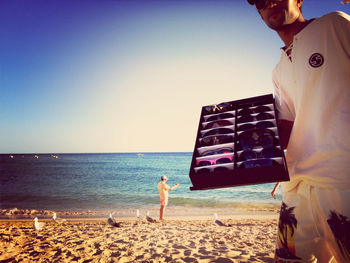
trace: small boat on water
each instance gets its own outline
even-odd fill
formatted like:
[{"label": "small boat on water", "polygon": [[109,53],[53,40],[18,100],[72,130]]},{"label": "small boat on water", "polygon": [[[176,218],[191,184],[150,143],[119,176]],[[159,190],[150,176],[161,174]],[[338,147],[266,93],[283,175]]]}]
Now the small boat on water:
[{"label": "small boat on water", "polygon": [[144,156],[144,154],[142,153],[137,153],[137,156]]},{"label": "small boat on water", "polygon": [[34,158],[38,159],[40,157],[38,155],[34,155]]}]

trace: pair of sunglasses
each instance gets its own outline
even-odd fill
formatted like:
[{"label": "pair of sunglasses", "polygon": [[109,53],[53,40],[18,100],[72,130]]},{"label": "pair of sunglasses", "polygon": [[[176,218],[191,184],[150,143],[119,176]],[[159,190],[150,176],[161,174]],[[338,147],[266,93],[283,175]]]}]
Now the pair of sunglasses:
[{"label": "pair of sunglasses", "polygon": [[253,168],[258,167],[269,166],[278,165],[278,162],[274,161],[276,160],[268,159],[260,159],[256,160],[252,160],[246,161],[241,164],[240,164],[239,168]]},{"label": "pair of sunglasses", "polygon": [[219,135],[204,137],[202,138],[200,143],[202,147],[203,146],[207,146],[221,144],[234,142],[234,136],[232,135],[225,134],[223,135]]},{"label": "pair of sunglasses", "polygon": [[244,161],[247,160],[266,159],[278,157],[282,156],[281,155],[281,150],[277,149],[279,148],[271,147],[263,148],[263,149],[259,151],[254,151],[250,149],[245,150],[241,153],[240,158],[240,160]]},{"label": "pair of sunglasses", "polygon": [[222,103],[216,105],[213,105],[205,106],[204,109],[207,114],[211,114],[214,113],[227,111],[232,109],[232,103],[226,102]]},{"label": "pair of sunglasses", "polygon": [[238,122],[241,123],[257,121],[265,120],[270,119],[274,119],[274,116],[271,114],[264,112],[262,112],[255,116],[248,115],[244,115],[238,118]]},{"label": "pair of sunglasses", "polygon": [[258,113],[269,111],[271,111],[271,109],[267,106],[257,106],[259,107],[251,108],[244,108],[238,111],[239,116],[240,115],[244,115]]},{"label": "pair of sunglasses", "polygon": [[206,151],[199,155],[202,156],[207,156],[219,154],[233,153],[234,152],[233,148],[225,147],[223,148],[216,149],[214,150],[210,150]]},{"label": "pair of sunglasses", "polygon": [[229,168],[221,166],[213,168],[202,168],[196,171],[197,174],[204,174],[212,172],[225,172],[230,170]]},{"label": "pair of sunglasses", "polygon": [[264,129],[268,128],[275,127],[274,123],[270,121],[262,121],[255,124],[249,123],[247,123],[242,125],[237,128],[238,131],[244,131],[256,128],[260,129]]},{"label": "pair of sunglasses", "polygon": [[233,118],[234,116],[234,114],[230,113],[222,113],[220,114],[211,116],[205,121],[211,121],[225,119],[229,118]]},{"label": "pair of sunglasses", "polygon": [[227,120],[216,120],[218,121],[214,121],[207,124],[202,128],[204,129],[208,129],[220,127],[225,126],[231,126],[234,124],[231,121]]},{"label": "pair of sunglasses", "polygon": [[209,132],[204,133],[203,137],[209,136],[212,135],[216,135],[225,134],[234,133],[234,130],[229,128],[216,128],[218,129],[214,129],[207,131]]},{"label": "pair of sunglasses", "polygon": [[233,161],[233,155],[229,156],[219,157],[215,159],[201,160],[197,161],[197,166],[205,166],[219,164],[232,163]]},{"label": "pair of sunglasses", "polygon": [[[272,1],[270,0],[248,0],[248,3],[252,5],[255,5],[258,10],[260,10],[266,7],[268,1]],[[281,2],[284,0],[272,0],[275,2]]]},{"label": "pair of sunglasses", "polygon": [[257,146],[261,146],[264,148],[272,147],[274,144],[274,132],[270,130],[266,129],[251,129],[253,130],[248,130],[243,132],[238,136],[240,144],[243,150],[252,149]]}]

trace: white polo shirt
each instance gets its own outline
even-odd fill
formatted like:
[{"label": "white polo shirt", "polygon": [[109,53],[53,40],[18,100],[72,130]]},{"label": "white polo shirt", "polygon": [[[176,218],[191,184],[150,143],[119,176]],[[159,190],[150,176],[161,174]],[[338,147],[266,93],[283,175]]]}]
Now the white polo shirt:
[{"label": "white polo shirt", "polygon": [[296,186],[302,180],[319,187],[336,187],[342,189],[350,189],[350,16],[341,12],[334,12],[316,19],[309,24],[293,38],[292,62],[283,50],[280,59],[273,72],[274,91],[279,118],[294,121],[286,156],[287,163],[291,181],[284,184],[284,189],[288,191]]}]

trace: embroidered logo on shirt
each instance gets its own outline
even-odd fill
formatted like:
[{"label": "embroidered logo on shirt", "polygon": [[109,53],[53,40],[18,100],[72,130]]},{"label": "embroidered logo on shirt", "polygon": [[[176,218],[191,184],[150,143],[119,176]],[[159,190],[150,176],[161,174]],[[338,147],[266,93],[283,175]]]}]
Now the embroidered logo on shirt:
[{"label": "embroidered logo on shirt", "polygon": [[323,56],[319,53],[314,53],[314,55],[313,53],[309,59],[309,63],[312,67],[316,68],[321,66],[324,62],[324,60]]}]

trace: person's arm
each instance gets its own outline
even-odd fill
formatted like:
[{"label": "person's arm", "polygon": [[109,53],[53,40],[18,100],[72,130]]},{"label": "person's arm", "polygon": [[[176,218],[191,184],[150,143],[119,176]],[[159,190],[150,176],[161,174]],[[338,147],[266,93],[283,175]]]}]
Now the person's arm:
[{"label": "person's arm", "polygon": [[295,114],[293,114],[292,107],[281,94],[282,93],[279,87],[279,83],[278,79],[280,75],[279,71],[276,67],[273,73],[273,77],[275,100],[275,104],[277,116],[276,115],[278,129],[279,133],[280,144],[282,148],[282,151],[286,149],[288,145],[291,132],[293,127]]},{"label": "person's arm", "polygon": [[293,126],[294,122],[286,120],[280,119],[277,122],[279,134],[280,142],[281,146],[283,150],[287,148],[289,141],[290,136]]},{"label": "person's arm", "polygon": [[170,187],[167,185],[165,185],[165,190],[170,191],[174,189],[180,185],[178,184],[173,185],[175,186]]},{"label": "person's arm", "polygon": [[175,185],[171,187],[168,186],[167,185],[166,190],[170,191],[174,189],[180,185],[178,184]]},{"label": "person's arm", "polygon": [[271,195],[274,199],[275,197],[275,193],[280,184],[280,182],[277,182],[274,187],[271,193]]},{"label": "person's arm", "polygon": [[180,185],[178,184],[173,185],[175,186],[170,187],[169,191],[170,190],[172,190],[178,187]]}]

